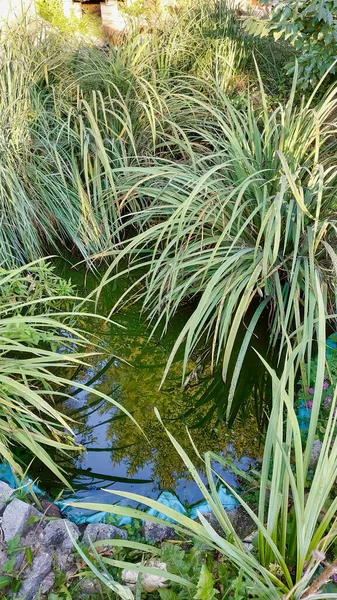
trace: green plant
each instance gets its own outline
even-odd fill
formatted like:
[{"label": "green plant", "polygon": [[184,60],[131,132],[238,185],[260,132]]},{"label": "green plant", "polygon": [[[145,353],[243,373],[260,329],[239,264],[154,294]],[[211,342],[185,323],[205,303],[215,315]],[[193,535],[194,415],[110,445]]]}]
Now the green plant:
[{"label": "green plant", "polygon": [[[273,384],[273,404],[266,437],[259,483],[259,500],[256,514],[238,493],[217,474],[216,464],[225,465],[227,460],[208,451],[204,457],[207,479],[207,486],[202,481],[190,458],[169,431],[165,430],[167,435],[181,457],[206,499],[223,534],[217,532],[201,513],[197,523],[156,501],[136,494],[123,492],[108,492],[149,506],[172,520],[172,527],[180,534],[196,540],[211,552],[224,557],[238,573],[248,590],[248,597],[262,600],[285,599],[289,600],[337,598],[337,591],[327,592],[323,587],[337,570],[337,561],[328,553],[337,539],[336,523],[337,505],[334,490],[337,473],[337,445],[331,443],[336,433],[337,410],[337,388],[335,389],[325,430],[321,452],[310,484],[306,483],[313,443],[316,437],[325,370],[325,341],[326,315],[324,301],[325,291],[316,272],[313,283],[318,309],[316,327],[318,354],[316,366],[316,386],[307,438],[304,446],[295,410],[296,368],[305,340],[298,344],[287,339],[287,351],[280,376],[266,364]],[[218,482],[226,486],[251,518],[258,531],[257,547],[255,551],[248,550],[237,535],[220,501],[217,491]],[[143,515],[141,511],[116,505],[104,504],[100,505],[80,503],[81,508],[107,511],[142,519]],[[157,570],[157,574],[197,592],[195,584],[187,578],[178,579],[171,573]],[[150,573],[154,570],[144,565],[131,567],[122,562],[104,560],[109,564]],[[159,517],[145,515],[148,520],[162,524],[167,523]]]},{"label": "green plant", "polygon": [[36,8],[38,16],[62,32],[67,35],[79,35],[88,36],[93,35],[98,36],[102,35],[102,30],[98,19],[92,18],[94,17],[89,18],[84,15],[80,17],[76,16],[73,8],[69,17],[65,15],[62,4],[59,0],[36,0]]},{"label": "green plant", "polygon": [[[251,33],[264,36],[270,33],[277,40],[283,37],[296,49],[298,58],[299,72],[298,84],[302,89],[313,88],[328,71],[333,75],[336,71],[335,64],[337,53],[337,14],[335,2],[331,0],[290,0],[285,3],[279,1],[273,8],[269,19],[265,22],[250,18],[246,20],[247,30]],[[295,67],[293,61],[285,66],[288,74],[293,73]]]},{"label": "green plant", "polygon": [[[11,291],[19,288],[19,294],[27,273],[36,274],[47,273],[45,261],[41,262],[40,269],[37,262],[20,268],[0,273],[0,338],[1,342],[0,355],[0,455],[3,461],[7,461],[19,477],[24,477],[21,459],[18,454],[18,448],[23,448],[32,456],[41,461],[67,486],[67,476],[51,457],[46,449],[51,446],[62,454],[72,451],[78,452],[80,447],[76,444],[72,429],[73,421],[60,412],[57,403],[70,397],[73,382],[63,375],[65,371],[70,373],[85,363],[86,357],[97,350],[96,340],[89,341],[79,330],[70,325],[76,317],[93,316],[87,313],[79,313],[75,307],[77,299],[73,296],[48,297],[47,290],[40,289],[38,296],[31,299],[23,295],[21,303],[17,297],[13,310]],[[93,390],[80,383],[76,383],[77,387],[91,392],[113,404],[114,400],[97,390]],[[73,309],[69,312],[56,310],[63,298],[65,302],[71,302]],[[52,287],[58,287],[57,281],[53,280]],[[46,312],[42,311],[45,304]]]},{"label": "green plant", "polygon": [[[18,314],[35,315],[42,311],[45,314],[50,311],[69,311],[72,307],[74,303],[75,290],[70,280],[66,281],[55,274],[55,269],[50,262],[43,260],[29,266],[29,269],[18,271],[15,277],[11,277],[11,271],[0,267],[0,278],[6,282],[0,286],[0,303],[6,306],[11,305],[13,314]],[[20,307],[18,310],[16,304]]]},{"label": "green plant", "polygon": [[[204,113],[204,121],[184,135],[184,149],[189,158],[180,162],[158,159],[155,166],[124,169],[124,202],[145,207],[121,222],[120,229],[134,227],[137,233],[122,246],[114,247],[105,255],[114,259],[97,290],[99,294],[106,282],[120,276],[115,271],[123,258],[128,257],[130,271],[142,267],[142,275],[128,290],[142,299],[144,312],[152,325],[152,335],[165,333],[178,306],[185,302],[193,302],[195,307],[176,340],[164,374],[164,378],[179,347],[185,345],[183,382],[188,360],[200,344],[209,344],[212,365],[222,359],[222,374],[225,381],[240,325],[245,322],[247,328],[237,360],[228,397],[226,419],[230,417],[231,407],[242,363],[258,322],[269,312],[270,345],[282,353],[287,333],[296,335],[299,342],[305,333],[308,343],[299,357],[304,381],[309,378],[310,360],[317,308],[316,298],[312,286],[313,274],[316,270],[322,282],[326,280],[328,297],[333,299],[335,291],[335,205],[334,188],[336,181],[333,150],[335,143],[330,122],[337,104],[335,87],[316,105],[314,95],[298,107],[294,102],[297,80],[296,72],[288,103],[271,110],[261,81],[261,108],[248,103],[245,112],[235,107],[220,90],[212,104],[195,91],[184,98],[189,111],[194,107],[197,114]],[[304,367],[306,351],[309,357],[307,372]]]}]

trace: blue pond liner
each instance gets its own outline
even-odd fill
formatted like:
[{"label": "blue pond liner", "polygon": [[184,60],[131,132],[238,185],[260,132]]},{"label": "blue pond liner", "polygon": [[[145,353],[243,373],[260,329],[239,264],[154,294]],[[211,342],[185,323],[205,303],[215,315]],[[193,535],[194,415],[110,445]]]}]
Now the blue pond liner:
[{"label": "blue pond liner", "polygon": [[[114,512],[91,511],[67,505],[70,502],[92,502],[89,492],[86,498],[81,498],[74,496],[61,501],[54,502],[59,508],[63,516],[79,525],[91,523],[104,523],[109,521]],[[184,507],[176,495],[169,491],[163,491],[159,496],[157,501],[163,505],[172,509],[180,514],[188,516],[192,519],[196,519],[199,513],[204,514],[211,511],[211,508],[207,502],[203,500],[189,507]],[[47,497],[49,496],[33,483],[33,481],[27,477],[24,481],[18,482],[9,466],[0,462],[0,480],[6,481],[11,487],[32,490],[40,495]],[[224,486],[220,486],[217,491],[220,500],[223,506],[227,510],[233,510],[240,504],[235,498]],[[310,422],[310,411],[307,406],[305,401],[301,400],[297,409],[297,416],[301,430],[307,430]],[[326,357],[330,356],[337,348],[337,334],[333,334],[326,340]],[[150,508],[144,512],[144,520],[146,520],[145,514],[154,516],[166,521],[170,522],[174,521],[156,509]],[[121,517],[118,521],[119,526],[126,525],[133,520],[129,517]]]}]

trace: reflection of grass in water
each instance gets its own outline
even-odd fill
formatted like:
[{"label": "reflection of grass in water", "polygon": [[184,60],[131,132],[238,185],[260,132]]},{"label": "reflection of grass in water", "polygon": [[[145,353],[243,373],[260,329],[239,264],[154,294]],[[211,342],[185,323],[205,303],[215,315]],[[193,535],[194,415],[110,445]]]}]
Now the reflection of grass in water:
[{"label": "reflection of grass in water", "polygon": [[[200,422],[201,426],[193,428],[193,439],[201,454],[211,448],[217,451],[225,451],[227,446],[231,443],[238,456],[247,455],[254,457],[259,454],[259,438],[256,420],[248,413],[244,419],[238,417],[233,428],[229,428],[223,423],[219,423],[217,418],[218,410],[206,422],[202,422],[210,407],[202,404],[196,409],[199,387],[194,381],[192,388],[183,391],[181,386],[182,354],[177,355],[163,389],[159,391],[163,371],[173,343],[181,326],[189,314],[189,309],[185,305],[171,322],[167,334],[161,339],[148,340],[148,331],[145,319],[140,319],[139,306],[135,305],[121,309],[114,319],[126,328],[122,329],[110,324],[103,324],[97,331],[97,323],[93,324],[95,332],[105,349],[124,359],[128,364],[118,361],[118,366],[111,364],[99,386],[100,390],[116,399],[134,415],[151,444],[128,419],[113,419],[108,429],[106,447],[112,449],[112,466],[124,461],[128,463],[128,476],[134,477],[138,470],[149,464],[153,464],[153,477],[160,480],[162,487],[167,488],[174,487],[175,480],[185,475],[183,464],[163,434],[163,430],[154,415],[153,408],[157,408],[179,442],[188,450],[192,449],[186,429]],[[106,287],[100,300],[99,312],[106,313],[123,292],[129,281],[124,279],[114,285]],[[85,277],[83,272],[78,273],[66,268],[66,276],[72,278],[82,294]],[[77,417],[84,421],[80,429],[83,436],[89,436],[86,428],[86,411]],[[97,284],[90,273],[86,281],[86,292]],[[108,406],[98,408],[102,423],[107,416]],[[97,357],[91,361],[95,372],[102,359]],[[86,328],[92,328],[89,321],[81,325]],[[188,366],[191,370],[197,365],[191,361]],[[207,367],[203,374],[203,381],[207,378]],[[93,441],[94,431],[88,432]],[[222,400],[220,390],[218,399],[220,404]],[[65,262],[62,267],[63,277],[65,268]],[[97,463],[99,466],[99,453],[97,453]],[[81,378],[87,375],[82,372]]]}]

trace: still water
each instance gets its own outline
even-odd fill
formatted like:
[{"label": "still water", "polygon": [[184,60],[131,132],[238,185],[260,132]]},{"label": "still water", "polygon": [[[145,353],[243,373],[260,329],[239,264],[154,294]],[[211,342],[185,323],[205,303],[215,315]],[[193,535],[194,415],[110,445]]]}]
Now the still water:
[{"label": "still water", "polygon": [[[76,439],[87,448],[82,455],[66,462],[64,466],[78,497],[93,502],[115,502],[117,498],[103,492],[101,488],[131,491],[157,498],[162,490],[174,491],[182,503],[190,505],[200,500],[201,496],[198,488],[189,477],[179,457],[154,413],[154,407],[158,409],[165,425],[184,448],[202,472],[202,463],[196,456],[189,438],[187,426],[199,453],[212,450],[228,457],[237,466],[247,471],[261,452],[259,432],[265,392],[265,376],[256,353],[250,348],[240,380],[236,399],[245,409],[239,413],[231,428],[222,421],[227,391],[219,375],[211,376],[206,357],[204,365],[200,359],[204,354],[204,348],[189,364],[189,373],[198,365],[198,375],[187,385],[183,385],[181,356],[178,355],[161,390],[159,390],[162,375],[174,341],[193,308],[187,306],[182,308],[172,321],[167,335],[149,339],[150,330],[145,316],[140,313],[140,305],[136,303],[122,308],[113,318],[116,323],[103,323],[93,319],[84,319],[81,326],[95,335],[102,354],[91,359],[89,365],[76,374],[76,380],[97,388],[118,402],[133,415],[143,432],[118,409],[105,402],[97,401],[93,395],[77,389],[74,381],[73,396],[63,409],[76,420]],[[58,259],[55,264],[58,274],[72,281],[80,295],[87,294],[97,286],[99,280],[94,274],[72,266],[69,261]],[[122,277],[106,287],[100,298],[98,312],[106,316],[112,306],[120,297],[131,281],[130,277]],[[42,485],[55,495],[57,484],[50,481],[50,474],[40,470],[38,476]],[[266,346],[265,336],[256,334],[253,346],[263,352]],[[233,471],[229,468],[220,472],[229,483],[236,484]]]}]

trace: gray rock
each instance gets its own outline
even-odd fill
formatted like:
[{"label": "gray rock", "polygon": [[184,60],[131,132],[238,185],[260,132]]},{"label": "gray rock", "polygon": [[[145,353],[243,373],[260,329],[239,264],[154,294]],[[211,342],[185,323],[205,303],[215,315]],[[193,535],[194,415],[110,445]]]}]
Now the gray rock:
[{"label": "gray rock", "polygon": [[145,521],[143,525],[143,534],[146,539],[154,543],[162,542],[163,540],[172,539],[175,537],[175,532],[173,528],[166,526],[147,521]]},{"label": "gray rock", "polygon": [[313,444],[310,461],[310,466],[313,470],[317,465],[318,461],[321,451],[322,447],[322,443],[320,440],[316,439]]},{"label": "gray rock", "polygon": [[226,511],[228,517],[231,522],[233,527],[240,539],[244,539],[252,533],[256,527],[256,525],[246,511],[242,507],[238,507],[238,508],[231,510]]},{"label": "gray rock", "polygon": [[100,588],[97,582],[91,580],[85,579],[81,581],[81,593],[86,596],[90,596],[96,594],[100,591]]},{"label": "gray rock", "polygon": [[[253,521],[248,514],[243,508],[239,507],[238,508],[226,511],[227,516],[231,522],[233,527],[240,539],[245,539],[248,535],[252,533],[256,527]],[[214,516],[212,512],[203,514],[203,516],[210,524],[216,532],[220,535],[224,537],[225,533]]]},{"label": "gray rock", "polygon": [[28,521],[34,517],[43,518],[43,515],[35,508],[18,499],[13,499],[5,509],[2,519],[2,525],[5,541],[8,541],[12,539],[17,535],[21,535],[27,532],[34,524],[29,524]]},{"label": "gray rock", "polygon": [[2,570],[2,566],[7,562],[8,558],[7,553],[6,555],[6,550],[2,547],[0,547],[0,574]]},{"label": "gray rock", "polygon": [[[166,578],[161,576],[152,574],[145,573],[141,575],[142,590],[145,591],[150,592],[154,591],[158,589],[167,587]],[[122,572],[122,579],[123,583],[129,587],[130,589],[135,590],[137,585],[139,572],[130,569],[124,569]],[[148,567],[154,568],[162,571],[166,571],[166,563],[161,562],[155,559],[148,562]],[[143,563],[136,563],[135,567],[139,565]]]},{"label": "gray rock", "polygon": [[14,492],[14,490],[6,483],[2,481],[0,481],[0,508],[6,504]]},{"label": "gray rock", "polygon": [[67,530],[66,523],[74,539],[76,540],[80,537],[80,532],[77,526],[73,523],[67,520],[59,519],[61,520],[50,521],[45,527],[43,533],[43,545],[49,550],[61,550],[63,551],[72,550],[73,544]]},{"label": "gray rock", "polygon": [[244,547],[251,552],[255,551],[254,550],[254,546],[253,542],[258,535],[258,530],[254,530],[252,533],[243,540]]},{"label": "gray rock", "polygon": [[43,530],[39,523],[37,525],[21,537],[20,541],[20,545],[24,547],[29,547],[33,550],[37,549],[42,545],[43,541]]},{"label": "gray rock", "polygon": [[62,571],[66,574],[73,575],[76,571],[75,555],[72,550],[56,549],[58,550],[52,550],[53,559],[54,559],[57,569]]},{"label": "gray rock", "polygon": [[40,586],[52,569],[52,557],[46,553],[42,553],[35,557],[31,566],[32,567],[26,569],[23,576],[23,582],[18,595],[21,600],[32,600],[36,595]]},{"label": "gray rock", "polygon": [[43,580],[39,587],[39,593],[42,595],[47,594],[55,584],[55,574],[51,571]]},{"label": "gray rock", "polygon": [[100,523],[93,524],[87,524],[83,537],[83,543],[89,545],[89,538],[93,542],[100,540],[112,539],[117,538],[127,539],[127,535],[126,531],[114,526],[106,524]]}]

